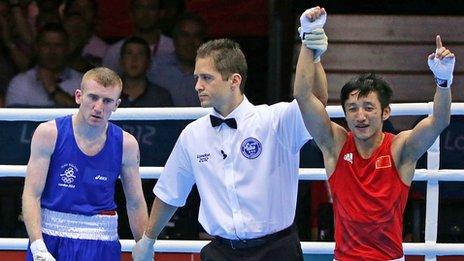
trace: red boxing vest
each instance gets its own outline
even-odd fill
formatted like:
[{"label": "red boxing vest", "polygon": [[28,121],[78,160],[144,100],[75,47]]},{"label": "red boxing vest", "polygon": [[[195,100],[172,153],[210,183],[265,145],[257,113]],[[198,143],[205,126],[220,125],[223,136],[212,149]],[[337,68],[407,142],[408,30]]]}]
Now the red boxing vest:
[{"label": "red boxing vest", "polygon": [[335,259],[342,261],[349,260],[389,260],[403,257],[402,241],[403,221],[403,214],[407,202],[409,187],[403,183],[394,164],[391,152],[391,145],[394,135],[386,132],[383,141],[380,147],[372,153],[371,158],[363,159],[357,151],[352,133],[350,132],[339,156],[335,170],[329,180],[330,187],[333,198],[333,204],[335,221]]}]

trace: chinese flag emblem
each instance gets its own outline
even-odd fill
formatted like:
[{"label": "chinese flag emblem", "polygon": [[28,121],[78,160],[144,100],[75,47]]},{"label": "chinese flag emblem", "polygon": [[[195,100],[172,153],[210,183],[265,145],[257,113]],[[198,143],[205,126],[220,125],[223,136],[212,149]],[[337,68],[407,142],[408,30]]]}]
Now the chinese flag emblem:
[{"label": "chinese flag emblem", "polygon": [[377,158],[375,166],[376,169],[388,168],[392,166],[391,161],[390,155],[386,155],[388,156],[381,156]]}]

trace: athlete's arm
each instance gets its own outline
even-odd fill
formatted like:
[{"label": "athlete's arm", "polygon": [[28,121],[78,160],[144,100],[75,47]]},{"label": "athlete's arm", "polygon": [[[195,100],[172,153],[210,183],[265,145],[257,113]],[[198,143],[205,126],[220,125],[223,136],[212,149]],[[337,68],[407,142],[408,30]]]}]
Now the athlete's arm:
[{"label": "athlete's arm", "polygon": [[29,238],[31,243],[42,238],[41,225],[41,209],[40,200],[45,184],[48,172],[50,160],[52,154],[55,146],[57,131],[55,121],[50,121],[39,125],[32,136],[30,156],[26,171],[26,175],[22,199],[22,209],[24,220]]},{"label": "athlete's arm", "polygon": [[[437,86],[433,102],[433,114],[421,121],[411,130],[400,133],[395,140],[392,148],[394,153],[398,155],[399,164],[397,164],[404,180],[407,184],[411,182],[414,171],[410,170],[414,168],[417,161],[426,150],[430,147],[440,134],[448,125],[450,121],[451,93],[450,87],[452,79],[452,75],[454,68],[455,56],[447,48],[443,47],[439,36],[437,36],[436,41],[437,48],[435,53],[429,56],[429,64],[433,73],[438,78],[447,78],[442,80],[447,80],[447,86],[441,87]],[[433,68],[430,64],[435,63]],[[401,168],[407,169],[402,172]]]},{"label": "athlete's arm", "polygon": [[[332,173],[337,159],[346,135],[346,130],[340,126],[331,121],[323,103],[314,93],[315,89],[314,86],[319,85],[319,87],[327,88],[326,84],[326,79],[320,79],[326,77],[320,62],[314,64],[314,51],[308,48],[308,44],[302,44],[297,64],[294,86],[294,97],[298,102],[306,127],[324,155],[324,161],[328,175]],[[322,9],[310,9],[305,12],[307,16],[306,19],[315,19],[315,23],[325,11]]]},{"label": "athlete's arm", "polygon": [[127,212],[131,229],[135,240],[137,241],[141,239],[148,218],[148,214],[146,202],[144,198],[139,171],[140,159],[140,155],[138,143],[132,135],[124,131],[123,153],[123,157],[121,179],[126,199]]},{"label": "athlete's arm", "polygon": [[133,249],[132,254],[133,260],[137,261],[147,260],[145,261],[153,260],[154,254],[154,244],[157,238],[167,223],[171,218],[177,209],[177,207],[168,204],[164,202],[158,198],[155,198],[151,211],[150,216],[147,227],[142,239],[137,242]]}]

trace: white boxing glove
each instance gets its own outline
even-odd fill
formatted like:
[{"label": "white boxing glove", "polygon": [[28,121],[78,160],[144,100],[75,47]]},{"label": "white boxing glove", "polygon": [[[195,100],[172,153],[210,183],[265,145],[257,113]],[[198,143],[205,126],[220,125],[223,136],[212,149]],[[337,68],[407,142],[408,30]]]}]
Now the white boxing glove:
[{"label": "white boxing glove", "polygon": [[31,243],[30,248],[33,256],[33,260],[36,261],[56,261],[56,259],[49,253],[47,248],[43,240],[44,239],[38,239]]},{"label": "white boxing glove", "polygon": [[134,261],[153,261],[154,259],[154,247],[155,239],[152,239],[148,237],[144,233],[141,239],[137,242],[132,251],[132,257]]},{"label": "white boxing glove", "polygon": [[324,31],[324,29],[320,28],[312,31],[308,34],[305,34],[303,41],[302,39],[302,44],[303,44],[308,48],[312,50],[313,50],[313,60],[315,63],[320,62],[320,58],[322,55],[327,49],[328,45],[328,39]]},{"label": "white boxing glove", "polygon": [[313,7],[315,8],[307,9],[300,17],[300,22],[301,30],[299,30],[300,38],[302,40],[304,39],[304,35],[309,33],[316,29],[322,29],[326,21],[327,15],[325,12],[319,16],[316,20],[312,21],[307,17],[307,13],[309,13],[313,11],[319,7]]},{"label": "white boxing glove", "polygon": [[428,65],[430,69],[433,73],[434,74],[437,85],[441,87],[450,87],[452,83],[453,79],[453,74],[455,63],[455,58],[454,56],[452,57],[445,57],[441,59],[435,58],[437,57],[429,58],[428,61]]}]

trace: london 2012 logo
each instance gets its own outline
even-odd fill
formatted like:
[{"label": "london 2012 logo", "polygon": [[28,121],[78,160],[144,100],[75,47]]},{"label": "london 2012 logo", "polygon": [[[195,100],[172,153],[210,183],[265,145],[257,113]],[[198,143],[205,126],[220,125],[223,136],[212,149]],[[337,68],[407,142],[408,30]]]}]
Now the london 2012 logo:
[{"label": "london 2012 logo", "polygon": [[241,145],[241,152],[243,156],[249,159],[254,159],[258,157],[261,154],[262,150],[262,145],[256,138],[250,137],[244,140]]},{"label": "london 2012 logo", "polygon": [[76,176],[78,172],[78,168],[74,165],[69,163],[61,166],[61,172],[60,176],[62,183],[59,183],[58,186],[70,188],[75,188],[75,186],[74,182],[77,176]]}]

